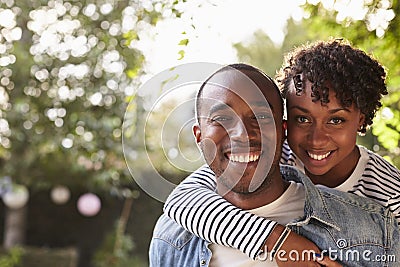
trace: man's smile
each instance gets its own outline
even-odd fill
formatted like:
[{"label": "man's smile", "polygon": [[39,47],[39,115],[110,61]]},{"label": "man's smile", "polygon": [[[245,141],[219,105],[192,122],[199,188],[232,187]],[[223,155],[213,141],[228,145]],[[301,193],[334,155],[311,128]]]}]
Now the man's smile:
[{"label": "man's smile", "polygon": [[230,152],[226,153],[227,158],[232,162],[246,163],[253,162],[257,161],[260,157],[261,153],[261,151],[252,151],[254,152],[242,153],[232,153]]}]

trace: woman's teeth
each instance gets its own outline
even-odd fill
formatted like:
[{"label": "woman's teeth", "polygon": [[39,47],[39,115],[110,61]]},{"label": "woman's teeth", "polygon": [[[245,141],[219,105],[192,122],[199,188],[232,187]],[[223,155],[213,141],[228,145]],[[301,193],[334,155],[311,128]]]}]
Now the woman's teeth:
[{"label": "woman's teeth", "polygon": [[315,154],[308,152],[307,152],[309,156],[310,157],[315,160],[318,160],[319,161],[324,159],[328,157],[331,153],[332,152],[327,152],[327,153],[320,155],[322,154]]}]

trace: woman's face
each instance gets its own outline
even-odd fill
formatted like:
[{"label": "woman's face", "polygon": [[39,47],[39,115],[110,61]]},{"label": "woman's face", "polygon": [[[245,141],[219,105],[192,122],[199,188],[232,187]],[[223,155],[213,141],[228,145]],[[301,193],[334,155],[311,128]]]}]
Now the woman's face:
[{"label": "woman's face", "polygon": [[341,183],[351,174],[358,161],[359,153],[356,147],[356,143],[357,131],[364,122],[364,116],[355,105],[346,108],[342,106],[336,97],[334,90],[329,90],[329,102],[325,105],[321,105],[320,101],[313,102],[311,95],[311,83],[306,81],[304,92],[300,95],[296,95],[295,90],[290,90],[287,95],[287,117],[288,121],[287,130],[287,135],[288,142],[292,150],[299,158],[303,162],[306,172],[314,182],[329,185],[328,179],[342,179]]}]

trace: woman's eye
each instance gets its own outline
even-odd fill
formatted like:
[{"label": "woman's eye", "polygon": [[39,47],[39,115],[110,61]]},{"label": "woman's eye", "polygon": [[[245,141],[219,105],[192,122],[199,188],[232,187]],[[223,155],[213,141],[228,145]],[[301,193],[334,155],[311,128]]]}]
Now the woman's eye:
[{"label": "woman's eye", "polygon": [[344,122],[345,120],[342,118],[333,118],[328,122],[331,124],[340,124]]}]

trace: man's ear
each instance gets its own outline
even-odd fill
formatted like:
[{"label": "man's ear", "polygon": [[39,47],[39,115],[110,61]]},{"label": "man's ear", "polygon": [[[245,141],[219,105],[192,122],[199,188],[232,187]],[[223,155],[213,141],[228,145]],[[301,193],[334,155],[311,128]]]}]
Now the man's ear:
[{"label": "man's ear", "polygon": [[197,144],[199,144],[201,141],[201,132],[200,127],[198,123],[195,123],[192,128],[193,133]]}]

